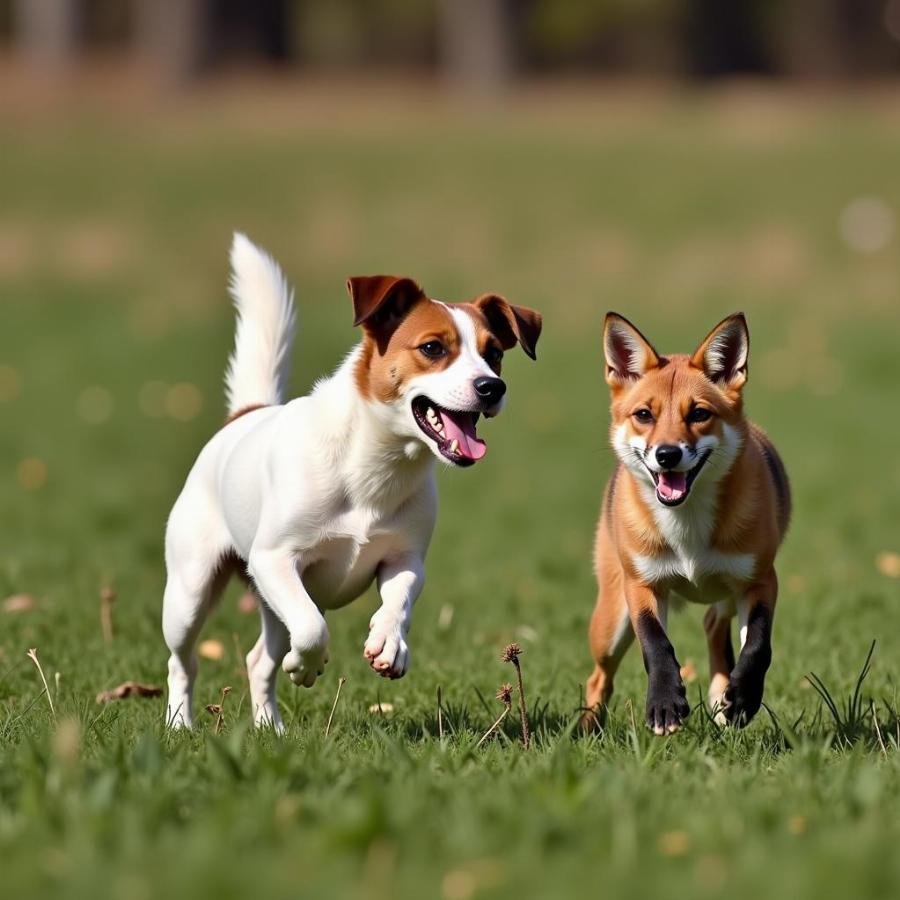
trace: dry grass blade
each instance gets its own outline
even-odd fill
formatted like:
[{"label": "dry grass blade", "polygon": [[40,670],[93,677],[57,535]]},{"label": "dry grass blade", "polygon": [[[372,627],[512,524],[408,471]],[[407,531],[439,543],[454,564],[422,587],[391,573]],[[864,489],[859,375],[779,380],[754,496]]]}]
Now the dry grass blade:
[{"label": "dry grass blade", "polygon": [[439,734],[439,740],[443,741],[444,734],[443,725],[442,694],[442,689],[440,685],[437,688],[437,718]]},{"label": "dry grass blade", "polygon": [[100,596],[100,616],[101,626],[104,642],[108,644],[112,643],[114,635],[113,626],[112,608],[117,598],[116,592],[110,586],[106,586],[101,589]]},{"label": "dry grass blade", "polygon": [[41,665],[38,659],[36,647],[28,650],[27,655],[33,661],[37,668],[41,679],[43,683],[45,692],[47,697],[52,717],[55,719],[56,715],[50,690]]},{"label": "dry grass blade", "polygon": [[345,676],[340,676],[334,700],[326,725],[324,732],[324,736],[326,739],[329,735],[332,723],[339,700],[342,688],[346,680]]},{"label": "dry grass blade", "polygon": [[477,743],[475,749],[479,749],[493,734],[500,726],[511,710],[512,706],[512,702],[511,698],[512,688],[511,684],[505,683],[497,692],[496,697],[503,702],[504,706],[503,712],[494,722]]}]

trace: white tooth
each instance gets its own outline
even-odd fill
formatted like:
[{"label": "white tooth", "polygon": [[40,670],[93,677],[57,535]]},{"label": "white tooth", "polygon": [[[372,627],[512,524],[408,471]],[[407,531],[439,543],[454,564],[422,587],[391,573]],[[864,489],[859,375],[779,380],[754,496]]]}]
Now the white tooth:
[{"label": "white tooth", "polygon": [[437,417],[434,409],[429,407],[426,412],[426,417],[430,420],[435,420]]},{"label": "white tooth", "polygon": [[449,447],[449,451],[454,454],[458,453],[459,444],[457,439],[453,439]]},{"label": "white tooth", "polygon": [[443,425],[439,422],[435,422],[434,426],[435,430],[439,433],[443,433],[443,429],[444,431]]}]

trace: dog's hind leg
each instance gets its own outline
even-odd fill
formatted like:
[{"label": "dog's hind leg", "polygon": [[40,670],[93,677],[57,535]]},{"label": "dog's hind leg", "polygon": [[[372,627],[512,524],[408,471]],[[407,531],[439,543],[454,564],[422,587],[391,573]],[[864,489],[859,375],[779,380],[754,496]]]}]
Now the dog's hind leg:
[{"label": "dog's hind leg", "polygon": [[724,725],[726,721],[723,710],[726,691],[729,685],[729,676],[735,665],[735,659],[731,636],[731,620],[734,614],[734,603],[723,601],[710,606],[704,616],[704,627],[707,637],[710,671],[710,683],[708,697],[710,708],[718,723]]},{"label": "dog's hind leg", "polygon": [[261,618],[262,630],[258,640],[246,658],[254,722],[257,727],[273,727],[279,734],[285,730],[277,705],[275,693],[277,674],[283,660],[290,648],[290,637],[287,628],[257,593],[257,597]]},{"label": "dog's hind leg", "polygon": [[196,557],[187,562],[182,559],[175,565],[169,562],[163,607],[163,634],[170,653],[168,668],[166,723],[173,728],[192,727],[192,691],[197,669],[195,644],[203,624],[234,570],[234,558],[217,553],[204,558]]}]

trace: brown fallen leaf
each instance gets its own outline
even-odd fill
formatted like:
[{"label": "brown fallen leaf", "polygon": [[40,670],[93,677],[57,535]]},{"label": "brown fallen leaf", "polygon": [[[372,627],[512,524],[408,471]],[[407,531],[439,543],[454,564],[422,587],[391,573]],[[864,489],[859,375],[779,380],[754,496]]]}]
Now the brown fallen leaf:
[{"label": "brown fallen leaf", "polygon": [[24,593],[8,596],[3,603],[3,608],[6,613],[17,613],[27,611],[33,608],[35,604],[35,598],[29,594]]},{"label": "brown fallen leaf", "polygon": [[255,596],[252,592],[248,591],[241,595],[238,601],[238,609],[240,613],[247,615],[257,612],[258,608],[258,604]]},{"label": "brown fallen leaf", "polygon": [[886,551],[878,554],[876,560],[876,566],[879,572],[886,577],[895,578],[900,578],[900,553]]},{"label": "brown fallen leaf", "polygon": [[160,696],[164,693],[162,687],[155,685],[145,684],[134,681],[127,681],[112,690],[99,692],[96,698],[96,702],[100,704],[132,697],[140,697],[147,698]]},{"label": "brown fallen leaf", "polygon": [[209,639],[201,642],[198,647],[198,652],[201,657],[213,660],[219,660],[223,659],[225,652],[224,645],[219,641],[215,639]]},{"label": "brown fallen leaf", "polygon": [[697,676],[695,665],[692,659],[687,659],[679,671],[684,682],[691,683],[696,680]]}]

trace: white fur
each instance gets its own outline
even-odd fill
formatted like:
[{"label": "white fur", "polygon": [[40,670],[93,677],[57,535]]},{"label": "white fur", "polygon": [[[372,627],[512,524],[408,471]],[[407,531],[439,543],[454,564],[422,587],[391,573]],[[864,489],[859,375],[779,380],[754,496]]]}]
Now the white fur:
[{"label": "white fur", "polygon": [[731,468],[741,448],[741,437],[734,428],[724,423],[722,442],[712,435],[701,437],[694,446],[683,445],[684,461],[676,468],[689,471],[708,450],[713,452],[694,482],[688,497],[681,506],[668,507],[658,501],[653,477],[647,469],[660,470],[655,458],[655,446],[649,446],[641,436],[628,436],[628,428],[623,424],[614,433],[613,444],[619,458],[635,477],[644,500],[652,512],[656,525],[669,548],[667,552],[653,556],[638,555],[632,559],[636,569],[649,584],[674,580],[676,593],[688,600],[707,603],[714,602],[731,593],[735,584],[749,580],[753,575],[755,560],[751,554],[726,554],[712,548],[712,529],[715,522],[718,484]]},{"label": "white fur", "polygon": [[311,394],[280,406],[294,322],[290,294],[276,263],[239,235],[232,251],[234,297],[238,312],[236,347],[227,378],[231,409],[259,403],[272,404],[241,416],[214,435],[201,451],[170,514],[166,535],[167,580],[162,627],[170,650],[167,719],[172,726],[191,726],[191,690],[196,672],[194,643],[221,586],[215,577],[222,560],[233,553],[245,561],[262,606],[262,635],[247,657],[251,699],[256,725],[283,728],[275,700],[275,680],[279,664],[296,684],[312,686],[328,659],[328,636],[324,612],[350,603],[376,579],[383,604],[372,618],[364,652],[376,672],[400,678],[411,663],[407,638],[413,605],[424,584],[424,561],[438,511],[431,442],[418,427],[410,409],[411,398],[422,392],[448,408],[479,408],[470,382],[487,367],[474,350],[474,333],[454,310],[465,351],[445,372],[413,379],[402,396],[389,404],[363,399],[354,380],[361,347],[353,350],[333,375],[318,382]]},{"label": "white fur", "polygon": [[237,312],[237,323],[234,350],[229,360],[225,378],[229,414],[253,404],[278,404],[283,402],[289,372],[290,350],[294,335],[296,322],[292,293],[279,266],[271,257],[252,244],[243,234],[237,233],[234,237],[230,255],[232,271],[229,288]]}]

